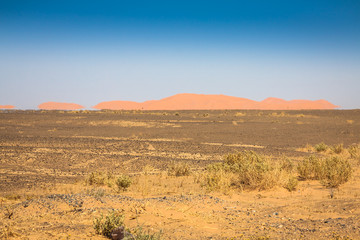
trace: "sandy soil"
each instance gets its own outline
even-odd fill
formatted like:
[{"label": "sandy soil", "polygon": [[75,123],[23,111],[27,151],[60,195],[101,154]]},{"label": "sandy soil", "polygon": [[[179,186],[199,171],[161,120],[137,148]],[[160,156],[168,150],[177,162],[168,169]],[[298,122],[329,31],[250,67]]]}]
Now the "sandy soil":
[{"label": "sandy soil", "polygon": [[[207,192],[196,181],[196,176],[176,177],[163,174],[170,161],[189,162],[195,171],[203,169],[207,164],[221,161],[225,154],[245,150],[253,150],[271,156],[275,160],[285,154],[296,162],[311,154],[305,146],[324,142],[329,145],[343,143],[345,147],[360,142],[360,110],[338,111],[331,110],[315,111],[113,111],[11,111],[0,111],[0,236],[18,239],[103,239],[93,229],[93,219],[115,208],[125,213],[125,225],[130,228],[140,225],[152,232],[162,231],[163,239],[347,239],[360,239],[360,173],[357,165],[352,179],[332,193],[317,181],[301,181],[297,191],[291,192],[279,187],[268,191],[235,191],[225,194],[218,192]],[[127,192],[117,193],[106,187],[85,186],[84,179],[93,171],[111,172],[115,174],[125,173],[131,175],[135,182]]]}]

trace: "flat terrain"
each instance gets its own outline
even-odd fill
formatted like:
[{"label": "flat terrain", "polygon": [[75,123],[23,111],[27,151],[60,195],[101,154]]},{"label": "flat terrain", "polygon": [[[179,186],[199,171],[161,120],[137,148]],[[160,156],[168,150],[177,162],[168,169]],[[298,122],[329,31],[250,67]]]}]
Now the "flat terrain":
[{"label": "flat terrain", "polygon": [[[196,181],[196,173],[201,171],[209,164],[222,161],[224,155],[245,150],[252,150],[271,157],[275,161],[285,156],[297,163],[305,157],[315,153],[310,152],[309,147],[322,142],[328,145],[343,144],[345,148],[360,142],[360,110],[278,111],[233,110],[229,111],[27,111],[3,110],[0,114],[0,238],[37,239],[103,239],[93,229],[93,219],[109,210],[116,209],[124,212],[126,225],[130,228],[141,226],[151,232],[162,231],[163,239],[325,239],[360,239],[360,173],[356,160],[352,179],[332,192],[317,181],[301,181],[296,191],[290,192],[280,187],[265,191],[231,191],[231,193],[209,192]],[[85,178],[94,171],[106,173],[130,175],[134,182],[128,191],[119,193],[107,187],[85,185]],[[192,168],[194,175],[178,177],[166,175],[169,164],[175,162],[187,162]]]}]

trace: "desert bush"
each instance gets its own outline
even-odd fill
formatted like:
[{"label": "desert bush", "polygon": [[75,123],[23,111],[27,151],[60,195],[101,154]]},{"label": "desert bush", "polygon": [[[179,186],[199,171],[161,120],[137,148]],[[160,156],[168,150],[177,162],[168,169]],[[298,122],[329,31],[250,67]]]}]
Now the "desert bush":
[{"label": "desert bush", "polygon": [[168,166],[167,171],[169,176],[189,176],[191,173],[191,169],[189,164],[184,162],[179,163],[173,162]]},{"label": "desert bush", "polygon": [[329,148],[325,143],[321,142],[321,143],[315,145],[314,147],[317,152],[324,152]]},{"label": "desert bush", "polygon": [[86,191],[86,195],[87,194],[91,196],[94,196],[96,198],[100,198],[106,195],[107,195],[107,193],[105,189],[103,188],[95,188],[91,189],[87,189]]},{"label": "desert bush", "polygon": [[339,144],[332,146],[331,149],[334,153],[339,154],[343,152],[344,150],[343,144]]},{"label": "desert bush", "polygon": [[132,237],[128,239],[141,240],[160,240],[161,238],[161,232],[155,233],[150,233],[150,231],[145,231],[142,226],[138,226],[138,227],[132,230]]},{"label": "desert bush", "polygon": [[230,154],[225,157],[224,165],[225,169],[229,169],[231,172],[236,173],[237,177],[237,181],[236,185],[240,185],[244,188],[248,188],[253,189],[257,188],[262,189],[268,189],[276,185],[276,180],[272,177],[275,169],[273,164],[270,164],[269,160],[264,156],[256,153],[252,151],[244,151],[237,154]]},{"label": "desert bush", "polygon": [[121,176],[117,177],[116,182],[115,180],[116,186],[117,186],[119,191],[126,191],[130,186],[132,182],[129,176],[125,175],[119,175]]},{"label": "desert bush", "polygon": [[221,166],[217,166],[216,164],[212,164],[214,165],[209,165],[206,170],[201,176],[201,186],[206,188],[209,191],[221,191],[225,193],[229,191],[232,183],[233,181],[233,174],[231,174],[223,169]]},{"label": "desert bush", "polygon": [[108,183],[110,181],[107,181],[113,177],[109,174],[102,172],[96,171],[98,172],[93,172],[88,175],[85,181],[87,185],[104,185]]},{"label": "desert bush", "polygon": [[285,183],[283,187],[289,191],[290,192],[295,191],[297,187],[298,183],[298,181],[297,177],[293,176],[289,176],[289,177]]},{"label": "desert bush", "polygon": [[100,217],[94,219],[93,225],[96,233],[105,236],[109,238],[111,238],[111,234],[113,230],[119,227],[123,226],[124,216],[121,212],[117,211],[113,211],[108,213],[105,217],[104,217],[103,213]]},{"label": "desert bush", "polygon": [[322,179],[321,177],[321,182],[324,186],[332,188],[336,188],[338,187],[349,180],[352,174],[352,168],[349,161],[346,159],[335,156],[337,157],[333,157],[327,158],[325,159],[323,167],[324,167],[323,174]]},{"label": "desert bush", "polygon": [[290,159],[286,157],[283,157],[280,162],[280,170],[290,173],[294,171],[295,167],[295,166],[294,162]]},{"label": "desert bush", "polygon": [[306,158],[301,162],[298,164],[297,168],[300,179],[305,180],[317,180],[322,179],[322,178],[324,174],[324,163],[323,159],[318,157],[314,155],[311,156]]},{"label": "desert bush", "polygon": [[228,154],[222,163],[213,164],[208,166],[206,169],[206,174],[202,185],[205,186],[210,190],[214,190],[218,189],[223,185],[227,187],[233,186],[242,189],[257,189],[261,190],[270,189],[280,184],[280,176],[282,171],[278,165],[271,163],[269,159],[263,155],[258,154],[252,151],[245,151],[235,154]]},{"label": "desert bush", "polygon": [[313,156],[308,157],[310,158],[305,158],[300,164],[299,162],[298,169],[299,177],[304,180],[311,179],[315,180],[319,180],[325,186],[332,188],[336,188],[340,185],[346,182],[350,179],[352,172],[352,168],[348,160],[337,156],[333,157],[329,157],[324,159]]},{"label": "desert bush", "polygon": [[353,145],[349,146],[348,151],[350,155],[351,158],[354,159],[360,159],[360,146],[358,143],[357,145]]}]

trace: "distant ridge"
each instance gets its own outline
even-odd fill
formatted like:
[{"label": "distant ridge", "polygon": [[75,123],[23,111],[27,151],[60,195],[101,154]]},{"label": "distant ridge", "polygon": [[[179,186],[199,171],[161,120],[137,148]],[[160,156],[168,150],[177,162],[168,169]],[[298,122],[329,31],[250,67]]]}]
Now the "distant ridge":
[{"label": "distant ridge", "polygon": [[12,105],[0,105],[0,109],[12,109],[16,107]]},{"label": "distant ridge", "polygon": [[51,102],[46,102],[39,105],[38,106],[39,109],[48,110],[72,110],[83,109],[84,107],[78,104],[73,103],[69,103]]},{"label": "distant ridge", "polygon": [[95,109],[124,110],[210,110],[233,109],[247,109],[270,110],[288,110],[323,109],[334,109],[339,107],[325,100],[318,100],[314,101],[308,100],[292,100],[288,101],[277,98],[268,98],[262,101],[256,101],[244,98],[222,95],[213,95],[197,94],[181,93],[183,94],[178,94],[159,100],[153,100],[142,102],[143,103],[128,101],[112,101],[102,102],[92,107]]}]

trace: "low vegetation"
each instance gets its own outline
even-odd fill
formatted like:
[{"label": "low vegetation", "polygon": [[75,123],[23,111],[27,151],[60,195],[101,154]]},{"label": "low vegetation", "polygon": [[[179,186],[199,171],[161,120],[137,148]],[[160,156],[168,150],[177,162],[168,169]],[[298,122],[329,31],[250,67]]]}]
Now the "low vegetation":
[{"label": "low vegetation", "polygon": [[189,164],[185,162],[175,163],[177,162],[172,162],[168,167],[167,169],[169,177],[170,176],[189,176],[191,173],[191,168]]},{"label": "low vegetation", "polygon": [[133,229],[127,229],[124,224],[124,220],[125,216],[121,211],[114,211],[109,212],[105,217],[103,214],[99,217],[94,219],[93,226],[97,234],[102,235],[108,238],[114,239],[133,240],[161,240],[161,232],[155,233],[150,233],[150,231],[145,231],[141,225]]},{"label": "low vegetation", "polygon": [[126,191],[130,186],[132,182],[132,180],[126,175],[120,175],[120,176],[116,178],[116,182],[115,182],[117,187],[119,191]]},{"label": "low vegetation", "polygon": [[289,177],[283,186],[286,189],[290,192],[292,192],[296,190],[298,185],[298,178],[295,176],[289,176]]},{"label": "low vegetation", "polygon": [[321,143],[315,145],[314,148],[316,151],[317,152],[324,152],[329,148],[325,143],[321,142]]},{"label": "low vegetation", "polygon": [[104,236],[109,238],[113,237],[111,235],[114,230],[119,227],[122,227],[124,224],[124,214],[118,211],[113,211],[104,216],[103,214],[99,217],[94,219],[93,225],[96,233]]},{"label": "low vegetation", "polygon": [[339,144],[332,146],[331,149],[333,152],[337,154],[341,154],[344,150],[343,144]]},{"label": "low vegetation", "polygon": [[280,164],[271,162],[269,158],[253,151],[244,151],[234,154],[230,154],[226,156],[224,161],[220,163],[210,165],[207,167],[203,177],[202,184],[204,186],[209,190],[225,189],[232,187],[240,189],[259,190],[265,190],[273,188],[273,187],[282,185],[285,176],[289,175],[292,170],[292,165],[291,161],[283,162]]},{"label": "low vegetation", "polygon": [[350,179],[353,170],[349,160],[338,156],[332,156],[325,158],[320,158],[313,155],[304,159],[304,160],[298,164],[298,169],[299,177],[303,180],[319,180],[324,186],[332,188],[336,188]]},{"label": "low vegetation", "polygon": [[355,144],[357,145],[352,145],[348,148],[348,152],[349,152],[351,158],[353,159],[360,160],[360,144]]},{"label": "low vegetation", "polygon": [[129,176],[121,174],[119,175],[115,175],[111,173],[97,172],[92,172],[86,177],[85,182],[87,185],[94,186],[106,186],[110,188],[112,188],[117,191],[126,191],[130,186],[132,182],[131,178]]},{"label": "low vegetation", "polygon": [[342,157],[331,157],[324,160],[323,168],[321,177],[321,183],[325,186],[331,188],[336,188],[340,186],[340,185],[349,181],[353,171],[349,161],[346,159],[340,158]]}]

